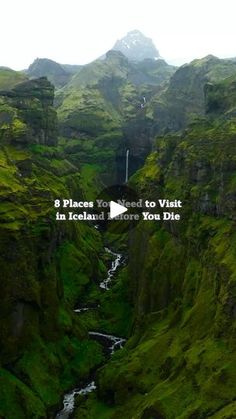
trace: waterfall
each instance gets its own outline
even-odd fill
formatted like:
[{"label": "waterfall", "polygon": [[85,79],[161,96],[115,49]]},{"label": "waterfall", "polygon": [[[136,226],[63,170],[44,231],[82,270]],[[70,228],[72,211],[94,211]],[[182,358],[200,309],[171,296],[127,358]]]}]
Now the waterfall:
[{"label": "waterfall", "polygon": [[129,149],[127,149],[126,152],[126,164],[125,179],[125,183],[128,183],[129,171]]}]

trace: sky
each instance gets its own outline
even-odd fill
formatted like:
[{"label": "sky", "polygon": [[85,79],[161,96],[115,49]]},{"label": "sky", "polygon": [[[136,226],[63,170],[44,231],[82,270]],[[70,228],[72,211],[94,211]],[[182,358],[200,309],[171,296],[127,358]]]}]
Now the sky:
[{"label": "sky", "polygon": [[4,0],[1,5],[0,26],[0,66],[7,66],[17,70],[27,68],[35,58],[49,58],[61,63],[76,64],[84,64],[92,61],[113,47],[116,40],[121,38],[129,31],[136,29],[140,30],[147,36],[152,38],[161,55],[167,62],[179,65],[185,62],[211,54],[224,58],[236,56],[236,0],[230,0],[66,0]]}]

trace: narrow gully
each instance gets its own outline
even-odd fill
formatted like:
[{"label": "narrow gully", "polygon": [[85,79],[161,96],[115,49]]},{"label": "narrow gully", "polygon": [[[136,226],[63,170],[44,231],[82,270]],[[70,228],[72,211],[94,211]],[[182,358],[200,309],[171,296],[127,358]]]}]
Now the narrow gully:
[{"label": "narrow gully", "polygon": [[[64,395],[63,402],[63,409],[58,412],[55,419],[66,419],[70,418],[74,411],[75,407],[75,400],[78,395],[82,395],[85,396],[97,389],[95,380],[91,381],[86,383],[85,386],[79,388],[75,388],[69,392]],[[89,334],[90,337],[98,341],[103,345],[109,356],[112,356],[115,351],[124,347],[125,339],[123,338],[107,334],[100,332],[90,331]],[[108,271],[106,279],[100,283],[100,288],[108,291],[110,287],[115,274],[120,265],[121,265],[122,255],[118,253],[112,251],[106,247],[105,251],[110,254],[115,258],[112,262],[112,266]],[[85,307],[83,308],[78,308],[74,310],[77,314],[87,311],[91,309],[90,307]]]}]

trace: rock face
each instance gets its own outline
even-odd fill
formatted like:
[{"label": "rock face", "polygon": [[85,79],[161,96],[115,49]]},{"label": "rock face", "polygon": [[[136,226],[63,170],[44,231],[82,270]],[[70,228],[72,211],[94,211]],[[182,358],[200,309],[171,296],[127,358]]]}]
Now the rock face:
[{"label": "rock face", "polygon": [[[138,228],[116,241],[125,250],[128,237],[130,248],[126,264],[108,296],[101,297],[105,303],[101,324],[113,329],[116,315],[120,318],[119,330],[132,334],[125,349],[97,373],[98,394],[85,399],[77,417],[102,419],[107,418],[211,418],[235,417],[236,331],[236,235],[235,231],[236,209],[236,112],[235,62],[209,57],[196,61],[175,71],[160,60],[148,59],[132,62],[119,51],[112,51],[104,58],[82,68],[57,95],[56,102],[61,138],[57,138],[57,117],[53,104],[54,87],[44,77],[19,84],[19,74],[11,74],[5,84],[2,79],[0,98],[0,253],[1,288],[0,320],[0,417],[14,419],[52,417],[47,410],[58,403],[61,394],[91,372],[103,359],[98,344],[87,339],[86,327],[97,326],[97,315],[81,320],[72,313],[77,302],[97,301],[97,282],[104,278],[103,247],[99,231],[91,226],[79,223],[55,222],[54,200],[60,198],[79,200],[94,199],[102,183],[115,182],[117,169],[120,182],[124,181],[125,152],[130,149],[130,183],[144,199],[179,199],[183,201],[182,222],[139,223]],[[107,325],[109,311],[112,321]]]},{"label": "rock face", "polygon": [[182,219],[176,223],[160,222],[140,225],[129,237],[130,248],[128,274],[128,288],[135,307],[134,332],[129,342],[129,351],[110,363],[98,373],[98,394],[104,403],[107,399],[113,408],[111,417],[164,418],[230,418],[235,416],[235,403],[234,396],[236,389],[235,375],[236,355],[235,343],[236,301],[236,266],[235,262],[236,240],[235,222],[236,218],[236,152],[235,77],[206,86],[205,121],[197,121],[183,131],[157,137],[155,146],[142,169],[135,174],[129,182],[143,198],[157,200],[161,197],[168,199],[180,199],[183,203],[183,209],[178,209]]},{"label": "rock face", "polygon": [[88,375],[90,368],[90,362],[82,367],[78,359],[85,350],[93,359],[91,366],[101,362],[102,354],[97,344],[86,341],[86,333],[78,319],[74,318],[72,309],[87,284],[95,278],[101,277],[97,254],[103,248],[97,233],[85,226],[60,225],[55,220],[54,200],[62,197],[83,198],[83,188],[78,167],[69,162],[58,145],[56,112],[53,108],[54,87],[44,78],[23,83],[12,90],[0,93],[0,268],[1,272],[0,339],[0,387],[5,390],[0,393],[0,416],[10,418],[47,418],[46,410],[58,404],[64,388],[72,386],[74,370],[76,376],[83,374]]},{"label": "rock face", "polygon": [[[57,141],[57,118],[55,109],[53,108],[54,92],[54,86],[45,78],[41,78],[36,80],[27,81],[18,85],[10,91],[4,91],[0,92],[0,98],[4,99],[2,106],[2,117],[8,125],[2,128],[3,141],[5,139],[12,143],[21,143],[51,145],[56,145]],[[8,105],[17,112],[7,112],[7,105]],[[9,132],[7,127],[12,127],[12,135],[9,136]]]},{"label": "rock face", "polygon": [[[67,138],[73,137],[74,141],[78,140],[78,159],[83,163],[87,145],[90,144],[91,149],[89,160],[94,165],[99,162],[105,176],[104,180],[112,183],[125,180],[125,154],[128,147],[130,151],[130,175],[142,165],[151,148],[149,119],[146,115],[146,105],[157,91],[163,88],[175,71],[174,67],[169,65],[162,60],[147,59],[140,62],[130,62],[122,52],[113,50],[107,53],[104,60],[98,60],[83,67],[79,73],[75,75],[68,85],[56,95],[56,106],[58,110],[59,126],[62,134]],[[111,178],[111,167],[114,174]],[[99,145],[103,145],[103,150]]]},{"label": "rock face", "polygon": [[112,50],[117,50],[122,52],[129,60],[136,61],[141,61],[145,59],[151,59],[155,60],[161,57],[152,40],[143,35],[140,31],[136,30],[128,32],[126,36],[116,42]]},{"label": "rock face", "polygon": [[206,84],[205,89],[206,113],[213,116],[220,115],[223,113],[227,113],[227,118],[234,118],[236,114],[236,79],[235,75],[234,75],[216,84],[211,83]]},{"label": "rock face", "polygon": [[154,96],[148,106],[148,115],[153,119],[154,133],[161,134],[168,132],[174,132],[182,129],[199,117],[204,117],[206,112],[205,101],[205,87],[207,83],[214,83],[218,81],[226,79],[236,73],[236,63],[230,60],[223,60],[210,55],[202,59],[195,60],[189,64],[184,65],[178,69],[171,78],[167,89],[160,91]]},{"label": "rock face", "polygon": [[49,81],[53,83],[57,87],[59,88],[65,85],[70,79],[72,74],[74,74],[75,70],[72,66],[64,66],[52,60],[44,58],[37,58],[29,67],[26,71],[26,73],[30,78],[34,78],[47,77]]}]

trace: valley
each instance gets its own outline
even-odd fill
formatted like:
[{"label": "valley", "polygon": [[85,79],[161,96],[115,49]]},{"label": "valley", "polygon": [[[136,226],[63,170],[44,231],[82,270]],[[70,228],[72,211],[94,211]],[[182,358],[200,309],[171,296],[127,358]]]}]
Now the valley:
[{"label": "valley", "polygon": [[[75,408],[75,399],[77,395],[85,396],[89,395],[91,392],[96,391],[96,385],[95,381],[91,381],[90,383],[86,383],[85,387],[73,389],[70,393],[67,393],[64,397],[63,402],[64,406],[62,410],[56,415],[56,419],[66,419],[73,415]],[[118,337],[106,334],[100,332],[96,332],[90,331],[89,334],[90,338],[95,339],[103,345],[105,355],[112,356],[114,352],[118,349],[122,349],[125,343],[125,339]],[[112,266],[108,271],[108,276],[100,284],[100,289],[108,290],[114,280],[114,276],[116,272],[120,265],[121,261],[122,255],[117,253],[112,252],[109,248],[104,249],[115,258],[112,262]],[[96,307],[88,308],[77,309],[73,311],[77,313],[82,313],[91,309],[96,311]],[[95,372],[91,375],[91,379],[95,377]]]},{"label": "valley", "polygon": [[[0,68],[0,266],[1,270],[0,341],[0,417],[6,419],[56,418],[93,419],[228,419],[236,416],[236,345],[236,232],[235,228],[236,214],[236,61],[229,59],[220,59],[211,55],[176,68],[168,64],[161,58],[153,43],[135,31],[117,45],[124,51],[114,49],[86,66],[62,65],[51,60],[38,59],[24,72]],[[141,220],[135,227],[119,233],[101,228],[93,219],[80,221],[76,209],[89,211],[96,199],[103,204],[100,193],[110,185],[126,185],[137,194],[137,209],[145,202],[157,202],[161,217],[153,221]],[[141,41],[142,55],[129,48],[129,57],[124,53],[137,35],[137,47]],[[71,219],[57,220],[56,213],[66,211]],[[170,221],[178,212],[182,215],[176,222]],[[154,208],[147,208],[147,213],[153,214]]]}]

